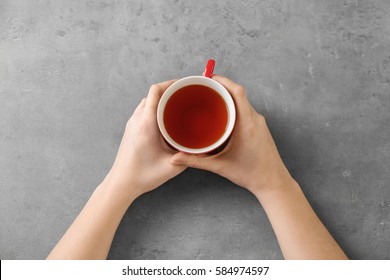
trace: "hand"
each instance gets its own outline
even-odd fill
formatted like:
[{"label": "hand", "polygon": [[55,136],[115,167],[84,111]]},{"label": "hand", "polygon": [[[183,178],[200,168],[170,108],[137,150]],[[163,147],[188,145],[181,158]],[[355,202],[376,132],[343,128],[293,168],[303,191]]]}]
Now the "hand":
[{"label": "hand", "polygon": [[144,193],[152,190],[183,171],[185,167],[171,164],[171,158],[177,151],[172,150],[164,141],[159,131],[157,123],[157,106],[162,94],[175,80],[171,80],[151,86],[147,98],[142,100],[127,123],[125,131],[113,166],[106,179],[114,183],[108,185],[114,185],[120,191],[121,195],[130,200],[136,198]]},{"label": "hand", "polygon": [[172,159],[172,163],[176,165],[181,165],[208,170],[218,174],[247,189],[255,194],[262,191],[285,185],[293,180],[283,163],[280,157],[272,137],[263,116],[257,113],[246,98],[245,89],[241,86],[222,76],[214,75],[212,78],[220,83],[229,91],[233,98],[236,106],[237,114],[236,124],[229,142],[223,151],[215,155],[194,155],[186,154],[181,152],[176,154]]}]

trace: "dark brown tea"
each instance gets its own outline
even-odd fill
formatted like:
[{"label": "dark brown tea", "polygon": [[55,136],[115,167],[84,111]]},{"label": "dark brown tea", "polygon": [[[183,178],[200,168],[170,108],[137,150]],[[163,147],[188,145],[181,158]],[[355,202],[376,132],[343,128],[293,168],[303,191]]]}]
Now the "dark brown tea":
[{"label": "dark brown tea", "polygon": [[166,104],[163,117],[165,128],[172,139],[184,147],[197,149],[209,146],[218,141],[222,136],[226,129],[228,121],[228,112],[226,104],[222,97],[215,91],[208,87],[201,85],[189,85],[178,90],[170,97]]}]

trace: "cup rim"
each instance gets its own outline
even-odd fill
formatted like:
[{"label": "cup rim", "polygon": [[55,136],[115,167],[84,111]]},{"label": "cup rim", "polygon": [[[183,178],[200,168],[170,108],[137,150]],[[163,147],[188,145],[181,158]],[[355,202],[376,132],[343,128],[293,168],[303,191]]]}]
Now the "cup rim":
[{"label": "cup rim", "polygon": [[[157,110],[157,120],[159,129],[163,137],[171,146],[180,151],[193,154],[199,154],[208,153],[216,149],[226,142],[233,130],[236,118],[236,111],[233,99],[230,94],[224,86],[218,82],[210,78],[202,76],[187,76],[176,81],[166,89],[159,102]],[[166,130],[163,118],[165,106],[170,97],[180,88],[191,85],[198,85],[196,84],[209,87],[218,93],[223,99],[227,107],[228,115],[228,122],[224,133],[218,140],[211,145],[201,148],[189,148],[181,145],[172,139]]]}]

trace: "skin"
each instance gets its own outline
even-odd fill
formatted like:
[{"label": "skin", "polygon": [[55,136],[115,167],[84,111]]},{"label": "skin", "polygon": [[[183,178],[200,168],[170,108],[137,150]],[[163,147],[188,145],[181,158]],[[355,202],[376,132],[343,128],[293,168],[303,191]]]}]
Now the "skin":
[{"label": "skin", "polygon": [[158,102],[162,94],[174,80],[154,85],[150,88],[147,98],[142,100],[127,123],[125,131],[114,163],[110,171],[104,180],[97,188],[79,215],[49,255],[47,259],[105,259],[108,254],[114,235],[122,218],[130,204],[139,196],[154,189],[183,171],[186,167],[171,164],[171,158],[176,152],[168,147],[160,135],[158,128],[156,116]]},{"label": "skin", "polygon": [[229,91],[233,98],[237,109],[237,116],[235,128],[229,143],[221,153],[211,156],[200,156],[178,153],[171,158],[174,164],[203,169],[216,173],[247,189],[255,195],[265,210],[273,228],[285,259],[348,259],[344,253],[321,222],[311,207],[297,183],[291,176],[281,159],[264,117],[256,112],[246,97],[245,89],[225,77],[214,75],[213,78],[220,83]]},{"label": "skin", "polygon": [[115,232],[124,214],[133,201],[142,194],[152,190],[178,174],[188,167],[203,169],[216,173],[247,189],[255,195],[265,210],[276,235],[285,259],[348,259],[344,253],[315,214],[296,181],[292,178],[280,157],[264,118],[253,109],[246,97],[244,88],[223,76],[213,75],[214,79],[223,85],[233,97],[237,111],[236,124],[230,140],[224,150],[216,155],[191,155],[175,151],[168,147],[159,133],[156,117],[158,101],[165,90],[173,81],[165,82],[151,86],[147,99],[143,99],[128,122],[113,166],[103,182],[99,185],[82,211],[49,255],[47,259],[106,259]]}]

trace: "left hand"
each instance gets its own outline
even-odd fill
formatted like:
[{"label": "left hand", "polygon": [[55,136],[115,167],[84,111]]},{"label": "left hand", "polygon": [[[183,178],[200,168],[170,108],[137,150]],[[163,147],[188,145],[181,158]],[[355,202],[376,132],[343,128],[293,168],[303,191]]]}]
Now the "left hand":
[{"label": "left hand", "polygon": [[129,203],[137,197],[156,188],[165,182],[183,171],[186,167],[171,165],[171,157],[178,152],[169,147],[163,139],[160,133],[157,122],[157,108],[159,100],[164,92],[175,80],[171,80],[157,84],[151,86],[147,98],[142,100],[127,123],[126,127],[115,161],[111,170],[105,180],[109,180],[116,189],[120,191],[120,195],[129,199]]}]

